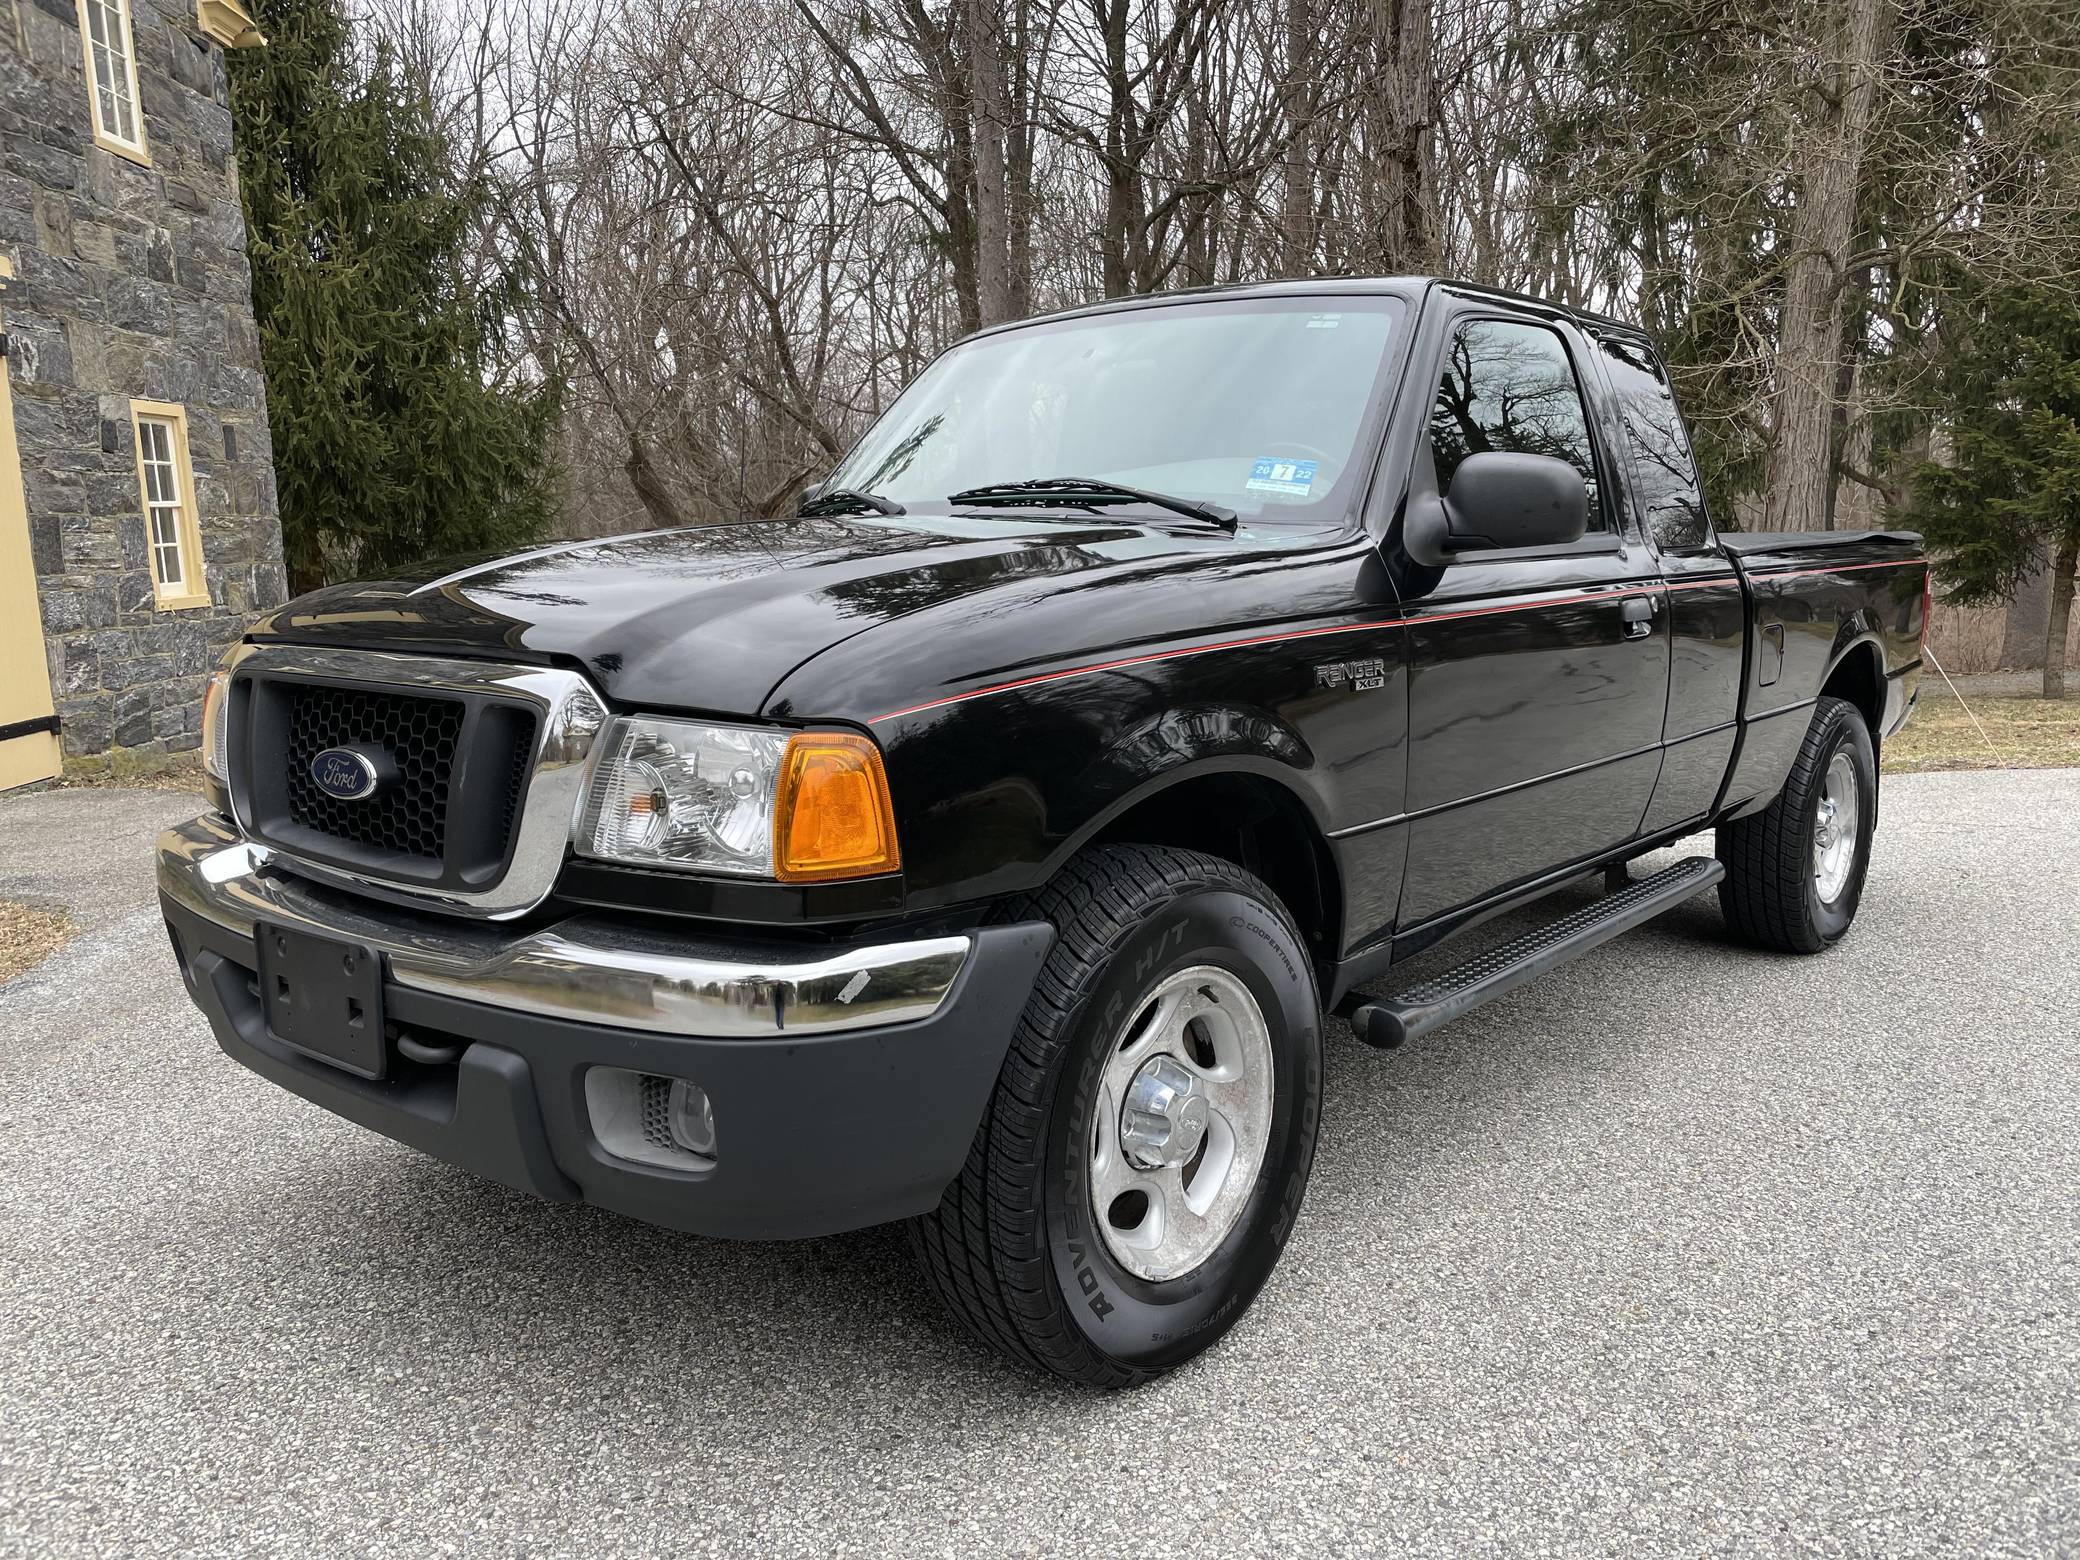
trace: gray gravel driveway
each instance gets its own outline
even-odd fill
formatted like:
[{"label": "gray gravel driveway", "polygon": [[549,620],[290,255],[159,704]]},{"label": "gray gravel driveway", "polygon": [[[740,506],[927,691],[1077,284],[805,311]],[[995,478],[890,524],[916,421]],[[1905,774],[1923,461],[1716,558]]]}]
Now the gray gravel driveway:
[{"label": "gray gravel driveway", "polygon": [[1333,1035],[1321,1154],[1292,1248],[1256,1308],[1212,1356],[1140,1392],[1094,1397],[1031,1379],[958,1340],[911,1273],[898,1231],[772,1247],[662,1233],[591,1209],[541,1206],[337,1121],[223,1058],[182,996],[148,890],[151,834],[195,806],[173,794],[72,790],[0,799],[0,892],[70,905],[85,930],[62,954],[0,994],[0,1550],[12,1553],[1450,1553],[2075,1553],[2080,1522],[2080,772],[1929,774],[1890,779],[1870,890],[1850,941],[1816,961],[1732,949],[1707,898],[1395,1055]]}]

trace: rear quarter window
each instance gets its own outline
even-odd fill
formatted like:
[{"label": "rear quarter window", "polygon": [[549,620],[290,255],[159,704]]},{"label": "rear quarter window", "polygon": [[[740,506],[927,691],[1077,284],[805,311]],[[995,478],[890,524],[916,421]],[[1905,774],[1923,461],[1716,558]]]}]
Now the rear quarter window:
[{"label": "rear quarter window", "polygon": [[1642,342],[1600,337],[1598,343],[1626,439],[1630,471],[1649,535],[1663,552],[1693,549],[1707,545],[1711,531],[1689,439],[1665,373],[1652,351]]}]

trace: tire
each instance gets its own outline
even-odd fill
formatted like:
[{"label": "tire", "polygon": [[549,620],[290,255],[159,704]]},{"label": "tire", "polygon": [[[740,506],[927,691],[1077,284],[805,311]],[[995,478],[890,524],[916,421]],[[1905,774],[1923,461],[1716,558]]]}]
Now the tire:
[{"label": "tire", "polygon": [[[1319,1117],[1322,1021],[1312,965],[1292,917],[1262,883],[1235,865],[1187,850],[1110,845],[1085,851],[1012,914],[1048,919],[1057,931],[964,1167],[935,1211],[911,1222],[912,1247],[929,1284],[972,1336],[1020,1362],[1080,1384],[1113,1389],[1153,1379],[1210,1347],[1239,1319],[1277,1264],[1309,1179]],[[1186,1095],[1202,1091],[1200,1148],[1187,1163],[1144,1171],[1129,1152],[1152,1153],[1148,1139],[1124,1136],[1157,1118],[1123,1115],[1122,1070],[1133,1069],[1125,1089],[1156,1088],[1157,1062],[1187,1063],[1192,1089],[1168,1099],[1177,1125],[1163,1153],[1181,1156],[1194,1138]],[[1196,1243],[1212,1242],[1203,1256],[1173,1274],[1164,1267],[1191,1257]],[[1252,1172],[1248,1148],[1262,1126],[1262,1151]],[[1212,1196],[1203,1220],[1185,1205]]]},{"label": "tire", "polygon": [[[1727,870],[1718,892],[1728,926],[1742,939],[1765,948],[1806,955],[1823,951],[1847,933],[1860,903],[1877,815],[1877,774],[1873,744],[1864,717],[1852,704],[1823,695],[1781,793],[1763,812],[1718,826],[1717,857]],[[1838,793],[1855,797],[1854,828],[1828,829],[1846,853],[1824,866],[1820,856],[1823,812],[1838,820],[1842,808],[1830,795],[1830,776]]]}]

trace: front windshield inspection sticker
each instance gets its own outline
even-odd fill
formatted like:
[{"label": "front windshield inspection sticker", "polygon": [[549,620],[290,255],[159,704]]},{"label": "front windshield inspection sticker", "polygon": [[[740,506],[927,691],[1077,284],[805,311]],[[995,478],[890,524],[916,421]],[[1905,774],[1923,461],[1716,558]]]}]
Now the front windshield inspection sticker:
[{"label": "front windshield inspection sticker", "polygon": [[1266,457],[1255,460],[1246,485],[1247,489],[1307,497],[1314,482],[1319,462],[1311,460],[1299,461]]},{"label": "front windshield inspection sticker", "polygon": [[1340,323],[1341,315],[1336,313],[1318,313],[1309,316],[1306,329],[1335,329]]}]

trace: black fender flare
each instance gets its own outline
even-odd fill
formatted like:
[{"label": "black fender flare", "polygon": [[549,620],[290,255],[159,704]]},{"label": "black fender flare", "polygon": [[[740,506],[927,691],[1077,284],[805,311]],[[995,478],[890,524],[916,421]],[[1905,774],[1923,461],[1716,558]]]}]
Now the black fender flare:
[{"label": "black fender flare", "polygon": [[1875,614],[1866,607],[1843,619],[1825,671],[1816,690],[1816,697],[1836,685],[1837,676],[1859,659],[1866,660],[1871,669],[1867,684],[1870,701],[1867,705],[1861,698],[1852,698],[1865,715],[1873,742],[1880,742],[1885,711],[1887,671],[1883,641],[1874,620]]}]

